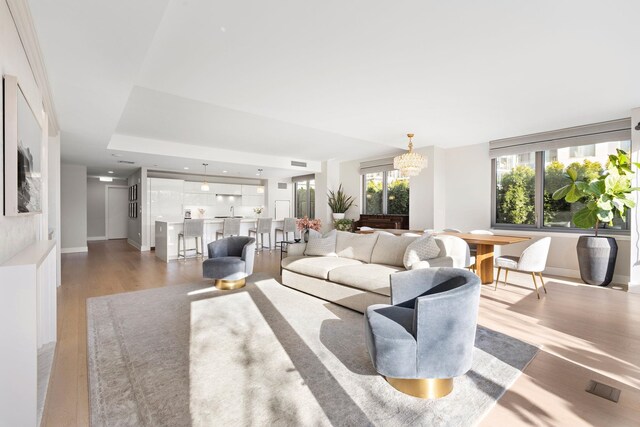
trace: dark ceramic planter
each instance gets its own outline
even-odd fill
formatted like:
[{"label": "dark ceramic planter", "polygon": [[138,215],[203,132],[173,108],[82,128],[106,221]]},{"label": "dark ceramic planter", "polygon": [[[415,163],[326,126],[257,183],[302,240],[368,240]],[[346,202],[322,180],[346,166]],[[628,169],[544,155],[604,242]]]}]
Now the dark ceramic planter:
[{"label": "dark ceramic planter", "polygon": [[615,238],[610,237],[592,236],[581,236],[578,241],[577,246],[577,251],[580,273],[582,280],[587,284],[599,286],[606,286],[611,283],[613,277],[618,248]]}]

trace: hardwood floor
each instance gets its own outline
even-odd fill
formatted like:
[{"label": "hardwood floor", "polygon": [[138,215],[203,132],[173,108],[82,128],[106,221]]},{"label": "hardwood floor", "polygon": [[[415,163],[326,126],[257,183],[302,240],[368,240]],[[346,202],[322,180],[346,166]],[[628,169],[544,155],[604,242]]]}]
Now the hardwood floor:
[{"label": "hardwood floor", "polygon": [[[539,425],[543,426],[578,425],[637,426],[640,422],[640,296],[620,291],[581,285],[574,281],[544,276],[549,294],[537,301],[530,276],[511,272],[507,288],[500,284],[496,292],[491,285],[483,286],[479,321],[482,325],[540,346],[540,351],[522,375],[501,399],[481,425],[490,426]],[[89,253],[62,255],[62,285],[58,291],[58,342],[43,420],[45,426],[83,426],[89,424],[86,345],[86,299],[92,297],[186,283],[207,283],[201,276],[201,261],[195,260],[165,263],[155,258],[153,252],[140,253],[122,240],[89,243]],[[618,404],[585,392],[587,384],[591,378],[622,390]],[[256,258],[255,271],[268,272],[278,279],[280,253],[260,253]]]}]

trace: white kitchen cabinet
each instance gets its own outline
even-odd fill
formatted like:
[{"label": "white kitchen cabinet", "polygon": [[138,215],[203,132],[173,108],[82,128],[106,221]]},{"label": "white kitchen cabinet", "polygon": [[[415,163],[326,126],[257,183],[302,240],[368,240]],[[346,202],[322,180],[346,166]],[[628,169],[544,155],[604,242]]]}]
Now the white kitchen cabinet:
[{"label": "white kitchen cabinet", "polygon": [[238,184],[234,184],[216,183],[215,188],[216,194],[240,196],[242,195],[242,186]]},{"label": "white kitchen cabinet", "polygon": [[245,196],[263,196],[264,194],[264,186],[252,185],[242,185],[242,195]]}]

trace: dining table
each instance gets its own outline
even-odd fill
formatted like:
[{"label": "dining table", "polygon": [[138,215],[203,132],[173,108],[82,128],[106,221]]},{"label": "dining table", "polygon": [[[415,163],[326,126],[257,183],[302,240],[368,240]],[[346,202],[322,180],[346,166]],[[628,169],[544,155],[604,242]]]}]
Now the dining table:
[{"label": "dining table", "polygon": [[[449,232],[435,232],[434,235],[451,235],[463,239],[467,244],[476,246],[475,263],[476,272],[480,277],[482,284],[489,284],[494,282],[494,256],[495,246],[502,246],[526,241],[531,239],[530,237],[522,236],[499,235]],[[372,229],[370,230],[360,230],[359,233],[366,234],[372,233],[376,231],[383,231],[398,235],[409,233],[416,234],[424,234],[423,230],[380,229]]]}]

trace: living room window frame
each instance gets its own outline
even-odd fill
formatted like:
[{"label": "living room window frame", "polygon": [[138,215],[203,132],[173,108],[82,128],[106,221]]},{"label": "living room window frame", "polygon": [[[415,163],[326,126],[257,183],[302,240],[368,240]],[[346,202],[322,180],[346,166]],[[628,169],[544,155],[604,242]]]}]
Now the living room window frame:
[{"label": "living room window frame", "polygon": [[[508,155],[528,153],[520,149],[517,153],[497,155],[491,158],[491,227],[500,230],[511,230],[558,233],[563,233],[584,234],[591,231],[573,226],[569,227],[544,227],[544,190],[545,168],[546,161],[545,156],[545,149],[528,151],[535,154],[535,178],[534,189],[535,193],[534,198],[535,219],[534,224],[510,224],[497,222],[497,158]],[[630,219],[630,215],[627,215],[624,229],[602,228],[599,229],[599,234],[612,235],[627,236],[631,234]],[[571,137],[576,143],[564,147],[574,147],[595,144],[588,138],[593,135],[585,134],[581,144],[581,135],[576,135]],[[586,126],[584,128],[606,125],[616,122],[620,123],[628,119],[621,119],[621,120]],[[631,137],[620,139],[612,137],[609,142],[616,141],[631,141]],[[564,132],[564,130],[555,132]],[[601,132],[603,135],[607,132]],[[614,135],[613,130],[611,135]]]},{"label": "living room window frame", "polygon": [[307,216],[311,219],[315,219],[315,193],[314,196],[314,208],[312,213],[311,209],[310,186],[310,182],[314,180],[314,192],[315,190],[315,175],[304,175],[306,176],[295,177],[292,179],[294,195],[294,216],[299,219],[301,216],[298,211],[298,184],[304,184],[306,191],[307,196],[306,201],[306,210],[308,214]]},{"label": "living room window frame", "polygon": [[[362,191],[362,203],[361,214],[367,215],[366,207],[367,201],[367,181],[366,177],[367,173],[375,173],[379,172],[382,173],[382,213],[379,215],[390,215],[405,216],[409,216],[409,214],[388,214],[388,173],[397,170],[395,169],[390,170],[378,170],[376,171],[372,170],[365,173],[361,174]],[[411,197],[411,193],[409,193],[409,200]]]}]

